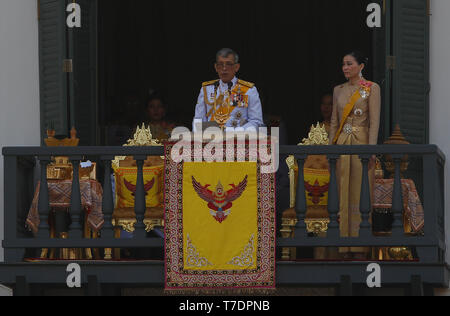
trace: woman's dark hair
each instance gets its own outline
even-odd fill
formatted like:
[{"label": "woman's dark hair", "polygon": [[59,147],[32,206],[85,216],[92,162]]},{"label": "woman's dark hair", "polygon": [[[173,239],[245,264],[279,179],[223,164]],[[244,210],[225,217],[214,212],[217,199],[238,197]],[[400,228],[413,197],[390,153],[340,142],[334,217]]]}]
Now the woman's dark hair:
[{"label": "woman's dark hair", "polygon": [[350,56],[354,57],[358,64],[364,64],[367,68],[369,60],[361,51],[355,50],[356,51],[352,51],[349,53],[345,54],[345,56]]},{"label": "woman's dark hair", "polygon": [[145,108],[148,108],[150,102],[154,100],[160,100],[166,110],[167,110],[167,105],[165,101],[165,99],[163,95],[160,91],[150,91],[148,96],[147,101],[145,105]]}]

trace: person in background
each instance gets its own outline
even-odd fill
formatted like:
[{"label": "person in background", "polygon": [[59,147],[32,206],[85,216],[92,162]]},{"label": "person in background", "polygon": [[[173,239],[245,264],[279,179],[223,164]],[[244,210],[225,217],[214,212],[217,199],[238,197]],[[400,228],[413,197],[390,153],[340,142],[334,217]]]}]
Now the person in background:
[{"label": "person in background", "polygon": [[114,105],[113,114],[114,120],[111,125],[107,126],[107,136],[106,145],[111,146],[121,146],[127,142],[133,134],[133,130],[136,124],[136,119],[138,115],[142,110],[142,101],[138,93],[134,91],[130,91],[122,96],[115,106]]},{"label": "person in background", "polygon": [[333,112],[333,95],[331,94],[325,94],[321,99],[320,110],[323,118],[323,122],[321,124],[325,125],[325,128],[328,134],[330,133],[331,120]]},{"label": "person in background", "polygon": [[172,131],[175,127],[175,123],[166,120],[167,109],[168,111],[167,105],[161,93],[159,92],[151,92],[146,104],[146,113],[150,127],[151,132],[153,137],[161,141],[170,139]]}]

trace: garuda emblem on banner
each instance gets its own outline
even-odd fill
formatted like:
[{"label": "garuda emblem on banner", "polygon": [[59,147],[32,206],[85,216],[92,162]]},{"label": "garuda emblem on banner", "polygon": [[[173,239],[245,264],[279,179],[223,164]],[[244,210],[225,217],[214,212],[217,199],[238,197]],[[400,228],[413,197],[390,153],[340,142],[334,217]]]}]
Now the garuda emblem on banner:
[{"label": "garuda emblem on banner", "polygon": [[308,196],[311,197],[312,201],[314,205],[318,205],[321,201],[321,199],[325,197],[325,193],[327,193],[329,189],[329,185],[328,183],[324,185],[321,186],[318,179],[316,179],[314,185],[312,185],[306,181],[305,182],[305,188],[308,193]]},{"label": "garuda emblem on banner", "polygon": [[[137,186],[129,182],[125,179],[124,178],[124,183],[126,187],[132,194],[132,196],[135,196],[136,192],[136,188]],[[145,195],[147,196],[149,191],[152,189],[155,183],[155,178],[151,179],[153,180],[147,182],[144,186]]]},{"label": "garuda emblem on banner", "polygon": [[225,192],[224,188],[220,181],[216,187],[215,192],[208,189],[211,185],[207,184],[208,185],[202,186],[193,176],[192,179],[193,187],[201,199],[207,202],[211,214],[217,222],[221,223],[226,220],[231,213],[232,203],[233,202],[242,196],[247,187],[248,179],[247,175],[242,182],[237,186],[234,184],[230,184],[231,188],[229,191]]}]

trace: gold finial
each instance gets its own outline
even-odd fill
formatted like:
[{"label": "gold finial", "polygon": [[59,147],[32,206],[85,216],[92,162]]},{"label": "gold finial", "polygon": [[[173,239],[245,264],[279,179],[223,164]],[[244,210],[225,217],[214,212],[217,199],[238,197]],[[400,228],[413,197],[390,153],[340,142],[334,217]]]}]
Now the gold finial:
[{"label": "gold finial", "polygon": [[[383,144],[392,145],[406,145],[410,144],[406,139],[401,131],[400,125],[396,123],[392,136]],[[391,155],[384,155],[386,169],[390,175],[391,178],[394,178],[395,172],[395,165],[393,159]],[[401,177],[404,178],[405,174],[408,169],[409,163],[409,159],[408,155],[404,155],[402,159],[401,168]]]},{"label": "gold finial", "polygon": [[[141,127],[138,126],[134,135],[133,138],[128,140],[124,147],[133,147],[154,146],[163,146],[159,141],[153,138],[150,127],[149,125],[147,128],[144,122]],[[112,162],[113,168],[116,169],[120,167],[120,161],[126,160],[125,156],[114,157],[116,158]]]},{"label": "gold finial", "polygon": [[391,136],[384,144],[401,145],[405,145],[410,144],[406,139],[401,131],[399,123],[398,125],[397,123]]},{"label": "gold finial", "polygon": [[50,138],[55,138],[56,132],[54,129],[47,129],[46,134],[47,132],[47,137]]},{"label": "gold finial", "polygon": [[76,127],[72,127],[71,132],[70,130],[71,139],[76,139],[77,137],[77,130],[74,128]]},{"label": "gold finial", "polygon": [[126,146],[131,147],[152,146],[161,146],[161,144],[158,140],[154,139],[153,138],[150,128],[145,126],[145,123],[143,123],[141,128],[138,126],[134,135],[133,138],[128,140],[126,145],[123,146]]},{"label": "gold finial", "polygon": [[302,143],[299,144],[299,146],[324,145],[328,145],[329,143],[329,139],[328,134],[326,130],[325,125],[320,126],[322,125],[319,123],[317,123],[317,126],[312,125],[310,132],[307,139],[303,139]]},{"label": "gold finial", "polygon": [[56,133],[54,129],[49,129],[47,130],[47,134],[48,138],[44,139],[45,144],[49,147],[74,147],[78,146],[80,140],[76,137],[77,133],[74,126],[70,132],[70,138],[66,138],[61,140],[55,138]]},{"label": "gold finial", "polygon": [[[320,123],[317,123],[317,126],[312,125],[310,132],[307,139],[303,139],[303,142],[298,145],[301,146],[308,146],[317,145],[315,146],[321,145],[326,146],[324,145],[329,145],[329,137],[325,125],[321,125]],[[291,208],[295,206],[295,173],[296,162],[294,156],[290,156],[285,160],[289,168],[290,192],[290,206]]]}]

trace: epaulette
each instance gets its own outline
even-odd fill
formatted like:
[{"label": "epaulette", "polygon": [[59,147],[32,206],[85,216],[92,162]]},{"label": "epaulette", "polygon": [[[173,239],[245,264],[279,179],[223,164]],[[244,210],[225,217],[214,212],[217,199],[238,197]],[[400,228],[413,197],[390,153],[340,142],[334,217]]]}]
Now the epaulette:
[{"label": "epaulette", "polygon": [[238,82],[238,83],[251,89],[252,88],[256,85],[255,84],[250,82],[244,81],[239,79]]},{"label": "epaulette", "polygon": [[213,80],[211,81],[205,82],[201,85],[204,87],[213,85],[220,80]]}]

